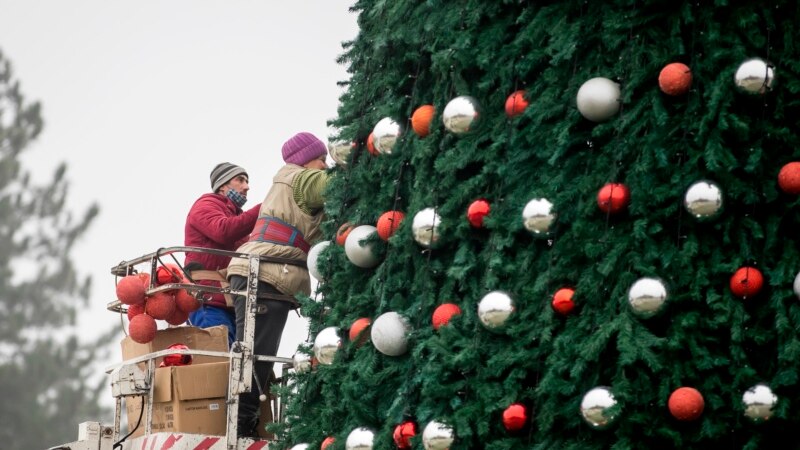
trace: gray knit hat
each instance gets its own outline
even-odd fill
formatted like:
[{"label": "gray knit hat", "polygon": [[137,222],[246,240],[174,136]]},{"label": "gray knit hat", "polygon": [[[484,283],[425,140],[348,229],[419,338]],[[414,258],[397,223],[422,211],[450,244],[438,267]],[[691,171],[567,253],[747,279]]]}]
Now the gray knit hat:
[{"label": "gray knit hat", "polygon": [[224,162],[217,165],[211,172],[210,177],[212,192],[217,192],[217,190],[238,175],[243,175],[247,176],[247,172],[241,167],[228,162]]}]

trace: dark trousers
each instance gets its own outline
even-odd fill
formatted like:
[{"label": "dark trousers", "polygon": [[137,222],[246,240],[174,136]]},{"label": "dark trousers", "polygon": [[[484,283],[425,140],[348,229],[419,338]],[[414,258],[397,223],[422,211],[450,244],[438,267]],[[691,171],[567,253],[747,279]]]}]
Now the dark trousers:
[{"label": "dark trousers", "polygon": [[[276,356],[285,324],[289,313],[293,305],[285,301],[258,298],[258,304],[266,306],[266,312],[255,315],[255,323],[253,353],[257,355]],[[273,362],[255,362],[253,374],[254,378],[251,392],[241,394],[238,412],[240,433],[246,430],[241,430],[242,425],[255,428],[258,422],[259,396],[258,385],[255,380],[256,376],[265,394],[267,394],[269,381],[272,377],[273,369]],[[242,296],[235,296],[233,300],[236,314],[236,338],[239,342],[243,339],[246,303],[246,298]],[[232,275],[230,279],[230,286],[232,290],[245,290],[247,285],[247,277]],[[258,287],[258,294],[267,293],[282,294],[274,286],[259,280]]]}]

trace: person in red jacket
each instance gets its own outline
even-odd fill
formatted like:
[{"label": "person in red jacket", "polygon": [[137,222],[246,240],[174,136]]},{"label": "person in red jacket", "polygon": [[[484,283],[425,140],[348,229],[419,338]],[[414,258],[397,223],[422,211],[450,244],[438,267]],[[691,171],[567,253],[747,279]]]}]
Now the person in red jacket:
[{"label": "person in red jacket", "polygon": [[[185,246],[234,251],[246,241],[256,222],[261,207],[260,203],[245,212],[241,209],[246,202],[249,185],[248,173],[241,167],[226,161],[217,165],[210,174],[212,193],[203,194],[193,205],[188,213],[185,225]],[[235,313],[232,305],[228,305],[223,294],[206,294],[206,301],[200,309],[190,314],[190,324],[203,328],[218,325],[228,326],[229,345],[234,342],[236,334]],[[230,257],[205,253],[187,252],[183,266],[210,271],[217,271],[228,268]],[[199,284],[220,286],[220,281],[207,280],[194,280]],[[224,280],[224,273],[219,280]]]}]

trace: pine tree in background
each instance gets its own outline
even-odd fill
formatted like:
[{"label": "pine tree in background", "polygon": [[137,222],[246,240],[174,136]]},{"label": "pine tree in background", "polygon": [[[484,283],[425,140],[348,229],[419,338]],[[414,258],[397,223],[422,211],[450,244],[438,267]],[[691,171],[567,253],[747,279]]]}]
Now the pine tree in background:
[{"label": "pine tree in background", "polygon": [[99,406],[99,396],[107,392],[106,379],[96,383],[93,362],[111,336],[105,336],[90,344],[80,342],[74,328],[77,313],[88,304],[90,280],[79,275],[69,255],[78,239],[82,238],[99,209],[93,205],[76,221],[65,208],[68,187],[65,164],[60,165],[49,183],[40,186],[32,181],[30,172],[23,169],[21,154],[43,129],[39,103],[26,103],[12,72],[10,63],[0,52],[0,234],[0,381],[0,447],[11,449],[36,449],[47,448],[58,442],[69,442],[77,438],[76,423],[87,420],[95,420],[110,413]]},{"label": "pine tree in background", "polygon": [[[309,344],[300,351],[317,356],[315,367],[294,374],[295,389],[282,435],[288,446],[307,442],[315,450],[326,437],[336,438],[331,449],[356,448],[397,449],[394,437],[412,429],[395,429],[407,420],[417,425],[409,448],[446,449],[448,432],[455,437],[450,449],[564,449],[783,448],[782,441],[795,446],[800,418],[800,307],[793,283],[800,267],[798,177],[793,161],[799,160],[800,12],[796,2],[778,1],[766,7],[743,1],[690,2],[621,0],[604,2],[362,1],[355,3],[361,32],[341,57],[352,73],[334,123],[343,139],[358,142],[347,163],[336,168],[328,191],[326,232],[332,242],[341,224],[375,225],[382,214],[395,209],[407,215],[386,243],[374,235],[367,240],[380,258],[374,268],[357,267],[343,246],[332,244],[320,253],[315,266],[323,280],[316,298],[305,300],[302,313],[311,318]],[[392,328],[376,324],[388,312],[397,312],[407,321],[407,352],[390,357],[402,339],[391,339]],[[414,240],[428,207],[440,217],[437,242],[429,249]],[[444,116],[455,130],[473,120],[466,98],[455,115],[445,107],[459,96],[469,96],[480,109],[466,133],[453,132],[442,125]],[[366,344],[347,339],[350,326],[361,317],[372,320]],[[431,322],[435,309],[450,302],[462,311],[436,330]],[[391,130],[372,128],[387,116],[404,127],[397,143],[390,147]],[[436,108],[427,137],[425,124],[409,119],[425,103]],[[423,438],[425,428],[438,421],[440,440]],[[366,151],[368,134],[379,152]],[[337,335],[342,344],[330,362]],[[490,211],[477,228],[481,211]]]}]

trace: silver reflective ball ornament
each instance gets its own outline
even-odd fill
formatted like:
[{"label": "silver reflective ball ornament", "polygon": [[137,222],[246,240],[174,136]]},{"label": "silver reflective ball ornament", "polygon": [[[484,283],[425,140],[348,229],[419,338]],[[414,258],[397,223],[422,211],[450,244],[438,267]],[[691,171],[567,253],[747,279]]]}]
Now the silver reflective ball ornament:
[{"label": "silver reflective ball ornament", "polygon": [[290,450],[308,450],[309,446],[309,444],[303,443],[302,444],[298,444],[293,446]]},{"label": "silver reflective ball ornament", "polygon": [[498,329],[504,325],[515,310],[514,300],[506,293],[501,291],[492,291],[485,295],[480,301],[478,307],[478,315],[479,319],[484,326],[489,329]]},{"label": "silver reflective ball ornament", "polygon": [[382,154],[391,154],[402,132],[400,125],[391,118],[386,117],[380,120],[373,129],[373,145],[378,152]]},{"label": "silver reflective ball ornament", "polygon": [[311,370],[312,366],[311,363],[311,359],[309,355],[299,350],[293,355],[292,360],[292,367],[296,373],[305,373]]},{"label": "silver reflective ball ornament", "polygon": [[359,427],[350,432],[346,440],[345,448],[348,450],[373,450],[374,432],[368,428],[363,427]]},{"label": "silver reflective ball ornament", "polygon": [[373,250],[373,245],[364,241],[370,238],[372,235],[377,233],[376,227],[369,225],[360,225],[350,231],[345,241],[345,254],[349,261],[355,265],[362,268],[371,268],[379,264],[380,260]]},{"label": "silver reflective ball ornament", "polygon": [[426,426],[423,432],[422,439],[424,448],[427,450],[447,450],[452,444],[455,438],[453,428],[443,423],[436,421],[431,421]]},{"label": "silver reflective ball ornament", "polygon": [[376,349],[387,356],[398,356],[406,353],[408,345],[408,339],[409,325],[406,319],[396,312],[388,312],[381,315],[374,321],[370,327],[370,339]]},{"label": "silver reflective ball ornament", "polygon": [[442,117],[445,128],[449,131],[456,134],[464,134],[472,129],[479,116],[479,108],[477,100],[468,96],[460,96],[451,100],[446,106],[443,112]]},{"label": "silver reflective ball ornament", "polygon": [[325,365],[330,365],[333,363],[336,353],[341,346],[341,340],[338,334],[338,329],[335,327],[327,327],[319,332],[314,340],[313,351],[316,358],[319,363]]},{"label": "silver reflective ball ornament", "polygon": [[328,150],[331,157],[339,166],[346,167],[350,156],[355,147],[355,143],[349,141],[340,140],[328,143]]},{"label": "silver reflective ball ornament", "polygon": [[709,181],[698,181],[690,186],[686,192],[684,199],[684,205],[688,212],[698,219],[707,219],[715,217],[721,209],[723,201],[721,189],[714,183]]},{"label": "silver reflective ball ornament", "polygon": [[762,422],[770,419],[774,412],[774,409],[778,401],[778,397],[774,394],[768,385],[761,383],[752,387],[745,392],[743,396],[744,414],[747,418],[754,422]]},{"label": "silver reflective ball ornament", "polygon": [[438,242],[440,235],[439,229],[441,222],[440,217],[434,208],[429,207],[422,210],[415,214],[412,224],[412,233],[415,241],[420,245],[427,248],[433,247]]},{"label": "silver reflective ball ornament", "polygon": [[580,88],[577,95],[577,106],[580,113],[587,119],[594,122],[603,122],[614,116],[620,110],[620,85],[607,78],[599,77],[595,77],[585,82]]},{"label": "silver reflective ball ornament", "polygon": [[628,302],[634,314],[642,318],[647,318],[652,317],[662,310],[667,298],[667,291],[663,282],[660,279],[644,277],[637,280],[630,288],[628,292]]},{"label": "silver reflective ball ornament", "polygon": [[793,284],[793,290],[796,296],[800,299],[800,273],[799,271],[795,278]]},{"label": "silver reflective ball ornament", "polygon": [[308,253],[307,260],[307,267],[309,272],[315,279],[319,281],[323,281],[323,279],[318,268],[318,262],[319,254],[329,246],[331,242],[326,240],[327,241],[322,241],[316,244],[311,247]]},{"label": "silver reflective ball ornament", "polygon": [[584,420],[594,429],[604,429],[613,424],[617,417],[620,409],[618,403],[610,389],[607,387],[600,386],[592,389],[585,394],[580,405],[580,412]]},{"label": "silver reflective ball ornament", "polygon": [[544,236],[548,235],[552,230],[557,216],[554,210],[553,204],[549,200],[542,198],[530,200],[526,205],[522,214],[523,224],[526,229],[535,235]]},{"label": "silver reflective ball ornament", "polygon": [[763,94],[771,89],[774,78],[774,73],[773,68],[760,58],[752,58],[742,63],[738,68],[734,76],[734,81],[737,88],[744,92],[752,94]]}]

